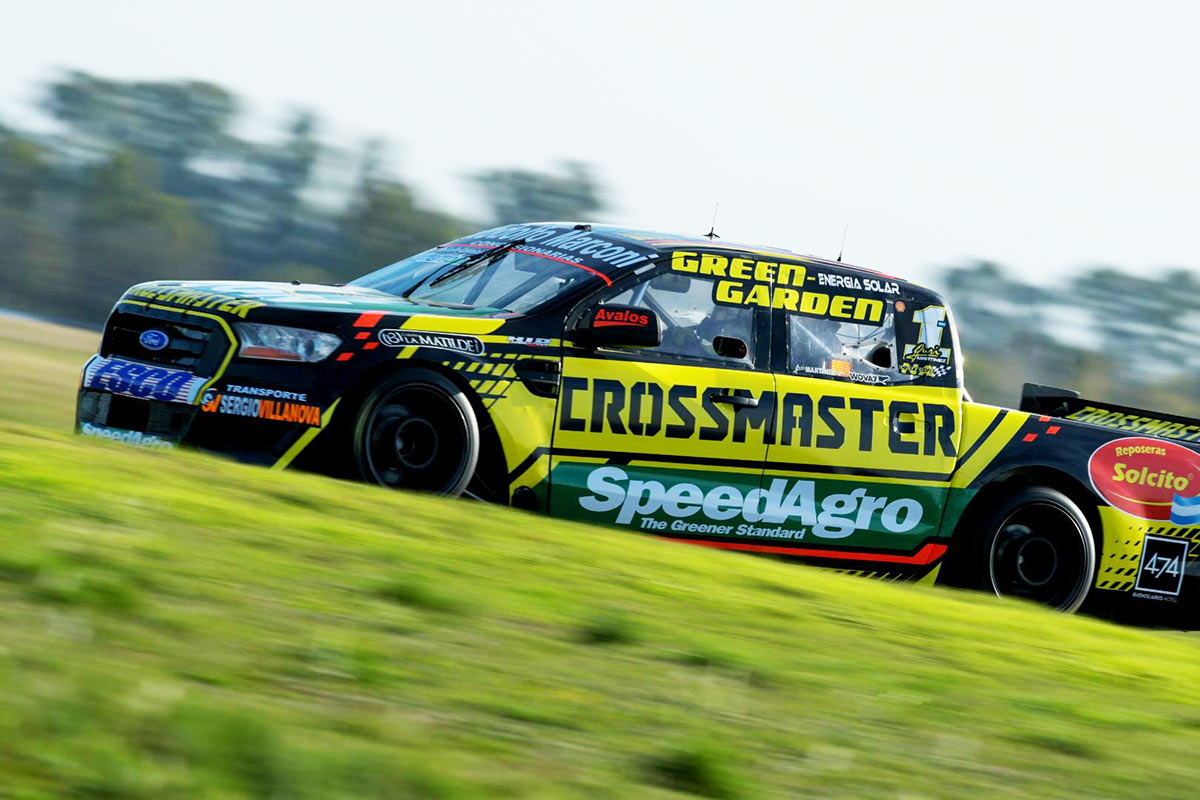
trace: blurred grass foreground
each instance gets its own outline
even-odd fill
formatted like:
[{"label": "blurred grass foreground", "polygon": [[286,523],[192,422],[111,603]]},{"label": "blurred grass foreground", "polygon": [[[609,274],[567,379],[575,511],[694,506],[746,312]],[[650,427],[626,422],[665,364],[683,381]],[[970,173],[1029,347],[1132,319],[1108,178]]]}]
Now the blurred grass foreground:
[{"label": "blurred grass foreground", "polygon": [[1133,630],[976,595],[881,583],[457,501],[440,500],[300,474],[280,474],[194,455],[136,451],[67,434],[74,388],[94,335],[9,317],[0,319],[0,672],[0,795],[9,797],[430,798],[854,797],[919,798],[1193,797],[1200,771],[1195,754],[1200,745],[1200,642],[1189,635]]}]

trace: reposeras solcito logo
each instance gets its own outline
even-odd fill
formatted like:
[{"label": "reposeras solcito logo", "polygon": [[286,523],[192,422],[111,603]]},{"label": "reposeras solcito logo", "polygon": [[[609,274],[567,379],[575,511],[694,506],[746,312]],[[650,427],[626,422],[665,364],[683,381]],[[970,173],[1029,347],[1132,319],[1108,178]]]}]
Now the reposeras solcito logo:
[{"label": "reposeras solcito logo", "polygon": [[1095,450],[1089,460],[1089,475],[1095,491],[1113,506],[1132,515],[1146,520],[1170,522],[1176,525],[1200,525],[1200,454],[1173,442],[1140,437],[1129,437],[1108,442]]}]

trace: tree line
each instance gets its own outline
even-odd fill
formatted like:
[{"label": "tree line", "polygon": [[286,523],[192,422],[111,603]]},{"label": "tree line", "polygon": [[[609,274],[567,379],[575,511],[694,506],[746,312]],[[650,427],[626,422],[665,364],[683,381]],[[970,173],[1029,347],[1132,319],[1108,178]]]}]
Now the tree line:
[{"label": "tree line", "polygon": [[565,163],[559,174],[497,168],[470,176],[491,209],[490,220],[466,220],[427,206],[411,186],[386,171],[386,143],[373,139],[350,153],[326,144],[320,138],[321,121],[311,112],[296,111],[271,143],[249,141],[234,134],[240,106],[231,92],[210,83],[115,81],[73,71],[46,86],[40,105],[58,127],[53,134],[35,134],[0,125],[0,305],[93,325],[101,324],[114,298],[128,285],[151,278],[279,280],[337,283],[480,227],[530,219],[590,218],[601,206],[598,186],[586,165]]},{"label": "tree line", "polygon": [[[567,162],[555,173],[498,167],[468,176],[488,208],[489,219],[469,220],[429,206],[410,185],[386,169],[387,144],[373,139],[350,152],[321,140],[321,120],[311,112],[295,111],[270,142],[250,141],[235,134],[241,106],[227,89],[199,81],[118,81],[75,71],[46,84],[39,105],[55,125],[52,133],[37,133],[0,125],[0,306],[98,327],[122,289],[147,279],[295,280],[337,284],[427,247],[486,226],[536,220],[593,218],[604,209],[602,188],[587,165]],[[1148,278],[1111,266],[1091,268],[1057,286],[1031,285],[995,263],[980,262],[944,269],[938,282],[953,306],[967,356],[968,386],[977,400],[1012,405],[1024,380],[1076,387],[1091,397],[1188,414],[1199,414],[1197,367],[1200,363],[1200,314],[1191,309],[1200,278],[1181,268]]]}]

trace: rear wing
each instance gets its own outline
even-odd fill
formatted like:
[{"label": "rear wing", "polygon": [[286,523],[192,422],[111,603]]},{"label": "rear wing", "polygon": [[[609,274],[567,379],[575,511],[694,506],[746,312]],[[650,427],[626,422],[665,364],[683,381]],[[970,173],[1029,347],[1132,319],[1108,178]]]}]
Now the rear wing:
[{"label": "rear wing", "polygon": [[1093,424],[1137,434],[1177,440],[1194,441],[1200,440],[1200,419],[1191,418],[1086,399],[1075,390],[1024,383],[1019,410]]}]

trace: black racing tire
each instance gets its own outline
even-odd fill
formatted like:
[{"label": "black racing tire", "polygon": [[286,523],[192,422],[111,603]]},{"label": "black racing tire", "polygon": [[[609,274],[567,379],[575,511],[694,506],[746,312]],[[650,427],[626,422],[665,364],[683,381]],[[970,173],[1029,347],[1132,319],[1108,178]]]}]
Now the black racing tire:
[{"label": "black racing tire", "polygon": [[956,571],[966,585],[1004,597],[1017,597],[1033,601],[1065,613],[1073,613],[1083,604],[1094,581],[1097,559],[1095,538],[1085,515],[1074,501],[1060,491],[1046,487],[1032,486],[1019,489],[998,498],[965,533],[971,539],[965,543],[968,555],[965,563],[959,562]]},{"label": "black racing tire", "polygon": [[385,378],[368,392],[359,406],[352,430],[352,456],[360,479],[390,488],[400,488],[451,496],[459,496],[474,476],[480,453],[480,427],[469,399],[461,388],[439,373],[425,369],[409,369]]}]

